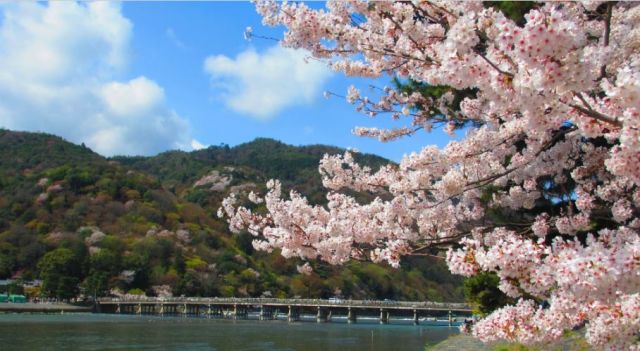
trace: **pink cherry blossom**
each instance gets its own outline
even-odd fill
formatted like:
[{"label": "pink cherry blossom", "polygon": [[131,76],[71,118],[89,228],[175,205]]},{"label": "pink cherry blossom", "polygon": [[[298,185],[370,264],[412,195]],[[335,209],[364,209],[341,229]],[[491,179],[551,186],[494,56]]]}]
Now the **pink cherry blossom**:
[{"label": "pink cherry blossom", "polygon": [[[599,349],[640,349],[640,234],[640,6],[636,3],[546,2],[527,13],[521,26],[495,9],[474,1],[370,2],[355,0],[327,2],[327,9],[315,10],[302,3],[256,2],[264,24],[285,27],[282,46],[307,49],[314,57],[349,76],[382,78],[386,75],[433,86],[445,86],[451,89],[434,96],[385,87],[368,96],[351,86],[345,100],[371,119],[389,115],[397,126],[391,128],[359,127],[353,133],[388,141],[438,129],[453,134],[461,123],[468,125],[461,137],[442,148],[428,146],[407,155],[398,163],[374,169],[356,163],[352,151],[341,155],[325,155],[318,166],[324,185],[328,190],[326,206],[314,205],[294,191],[283,197],[281,183],[271,180],[264,195],[250,194],[251,203],[264,203],[265,213],[253,205],[239,206],[235,194],[224,200],[218,214],[227,218],[231,231],[247,230],[255,236],[254,247],[263,250],[281,249],[283,256],[341,264],[350,259],[366,259],[399,265],[403,255],[423,254],[429,249],[447,249],[446,259],[452,273],[469,276],[482,272],[495,272],[500,279],[499,288],[519,302],[497,310],[475,325],[472,332],[483,341],[503,339],[531,344],[546,344],[562,336],[563,331],[585,325],[587,342]],[[373,200],[363,203],[342,190],[373,193]],[[456,91],[474,91],[460,100]]]}]

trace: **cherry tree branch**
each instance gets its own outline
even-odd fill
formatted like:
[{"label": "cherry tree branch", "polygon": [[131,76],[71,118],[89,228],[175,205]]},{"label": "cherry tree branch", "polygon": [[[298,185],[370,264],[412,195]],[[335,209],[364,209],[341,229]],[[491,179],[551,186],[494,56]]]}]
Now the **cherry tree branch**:
[{"label": "cherry tree branch", "polygon": [[619,128],[623,127],[622,126],[622,122],[616,118],[609,116],[597,111],[574,104],[566,104],[575,109],[581,113],[590,117],[597,120],[610,124]]},{"label": "cherry tree branch", "polygon": [[[611,21],[613,9],[613,2],[607,2],[607,8],[605,16],[605,20],[603,40],[603,46],[606,47],[609,45],[610,36],[611,28]],[[606,75],[606,65],[603,65],[601,68],[599,80],[603,79]]]}]

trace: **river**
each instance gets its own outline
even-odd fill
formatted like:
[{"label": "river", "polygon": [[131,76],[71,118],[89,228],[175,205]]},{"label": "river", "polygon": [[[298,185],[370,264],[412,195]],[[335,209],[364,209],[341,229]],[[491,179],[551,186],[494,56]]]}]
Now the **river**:
[{"label": "river", "polygon": [[458,332],[457,328],[441,326],[381,325],[373,323],[346,324],[336,323],[317,324],[312,322],[289,323],[282,321],[219,320],[215,319],[95,314],[25,314],[0,314],[0,350],[14,351],[27,350],[141,350],[210,351],[217,350],[286,351],[369,350],[382,350],[423,351],[425,345],[438,342]]}]

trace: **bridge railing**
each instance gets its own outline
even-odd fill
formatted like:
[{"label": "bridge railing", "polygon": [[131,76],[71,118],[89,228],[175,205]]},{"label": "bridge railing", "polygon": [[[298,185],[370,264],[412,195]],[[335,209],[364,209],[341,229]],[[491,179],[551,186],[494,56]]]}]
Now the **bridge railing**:
[{"label": "bridge railing", "polygon": [[239,304],[262,305],[284,305],[331,306],[372,307],[421,308],[470,310],[470,307],[464,303],[455,303],[424,301],[360,300],[336,299],[289,299],[267,298],[221,298],[215,297],[209,298],[187,297],[151,297],[142,296],[133,298],[100,298],[97,302],[104,303],[191,303],[214,304]]}]

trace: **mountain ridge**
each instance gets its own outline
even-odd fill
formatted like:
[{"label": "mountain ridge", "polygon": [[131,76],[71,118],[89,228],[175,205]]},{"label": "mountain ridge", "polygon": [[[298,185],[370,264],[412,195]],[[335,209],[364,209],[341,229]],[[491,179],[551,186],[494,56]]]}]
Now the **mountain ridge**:
[{"label": "mountain ridge", "polygon": [[[41,287],[44,295],[68,297],[83,291],[103,295],[115,289],[125,292],[155,294],[171,291],[176,295],[203,296],[232,296],[327,297],[336,295],[357,298],[388,298],[414,300],[461,301],[461,280],[451,276],[442,262],[423,258],[407,258],[403,270],[365,262],[350,262],[341,268],[313,261],[315,271],[310,277],[297,273],[298,260],[286,260],[276,253],[255,252],[251,244],[253,237],[247,233],[230,234],[225,223],[214,215],[221,201],[233,189],[240,191],[264,191],[264,182],[271,178],[281,179],[285,187],[297,190],[317,204],[326,201],[317,168],[319,159],[326,153],[339,153],[345,150],[327,145],[293,146],[271,139],[261,138],[233,147],[223,145],[190,152],[170,151],[153,156],[120,156],[105,158],[82,145],[74,145],[55,135],[0,130],[0,279],[17,275],[26,279],[39,278],[53,283]],[[390,162],[378,156],[357,154],[357,160],[374,167]],[[60,281],[71,281],[80,288],[68,292]]]}]

